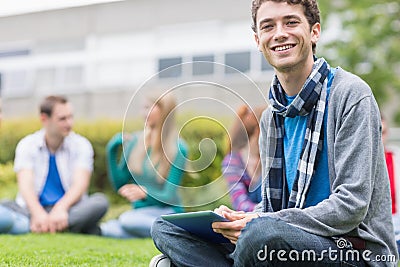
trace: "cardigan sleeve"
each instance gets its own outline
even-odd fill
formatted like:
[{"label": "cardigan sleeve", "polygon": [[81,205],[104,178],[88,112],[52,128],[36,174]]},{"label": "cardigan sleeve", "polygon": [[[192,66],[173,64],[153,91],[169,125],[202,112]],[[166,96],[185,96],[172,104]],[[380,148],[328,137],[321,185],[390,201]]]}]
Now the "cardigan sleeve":
[{"label": "cardigan sleeve", "polygon": [[[163,187],[159,190],[151,190],[153,191],[148,193],[151,195],[151,199],[156,200],[159,202],[165,203],[171,205],[179,205],[180,203],[178,193],[178,189],[180,185],[183,176],[188,154],[186,144],[181,139],[179,142],[177,154],[173,163],[170,168],[167,179]],[[150,201],[149,199],[144,201]],[[146,204],[151,204],[150,202]]]},{"label": "cardigan sleeve", "polygon": [[122,133],[118,133],[112,137],[106,146],[107,166],[109,174],[109,178],[110,182],[115,190],[118,191],[119,188],[128,183],[133,181],[132,177],[127,165],[124,155],[127,155],[135,145],[137,141],[137,138],[134,134],[132,138],[128,143],[126,151],[123,151],[121,156],[120,153],[123,143],[123,137]]}]

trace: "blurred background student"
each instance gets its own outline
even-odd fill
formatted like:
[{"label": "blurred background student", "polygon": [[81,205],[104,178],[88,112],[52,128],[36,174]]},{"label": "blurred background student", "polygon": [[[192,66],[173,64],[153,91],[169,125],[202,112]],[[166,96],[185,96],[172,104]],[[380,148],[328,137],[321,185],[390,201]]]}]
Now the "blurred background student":
[{"label": "blurred background student", "polygon": [[382,139],[384,146],[385,156],[388,172],[390,183],[390,187],[392,203],[392,215],[395,233],[396,235],[396,241],[399,253],[400,253],[400,150],[398,147],[388,144],[389,127],[383,115],[381,113],[382,129]]},{"label": "blurred background student", "polygon": [[36,233],[61,232],[67,231],[77,233],[99,235],[100,231],[98,223],[108,208],[108,201],[104,194],[100,193],[88,194],[89,185],[93,168],[93,149],[91,143],[84,137],[75,133],[73,129],[73,106],[64,96],[46,96],[40,104],[40,120],[43,128],[26,136],[19,141],[15,151],[14,168],[17,176],[18,186],[18,193],[15,201],[2,202],[2,204],[13,211],[14,219],[14,225],[11,233],[16,234],[32,232]]},{"label": "blurred background student", "polygon": [[[187,154],[187,149],[185,143],[178,136],[176,127],[174,110],[176,106],[175,100],[170,94],[159,97],[148,97],[145,104],[145,126],[143,131],[133,133],[129,140],[120,133],[116,134],[109,142],[106,149],[109,177],[114,188],[118,193],[132,204],[133,209],[125,212],[116,219],[103,223],[101,227],[103,236],[119,238],[150,237],[150,229],[155,219],[161,215],[184,211],[179,205],[180,201],[177,189],[181,181]],[[119,147],[124,146],[123,156],[118,161]]]},{"label": "blurred background student", "polygon": [[259,136],[259,119],[264,108],[258,107],[252,111],[248,106],[244,105],[237,110],[237,117],[229,132],[228,147],[229,151],[222,162],[222,173],[228,183],[230,196],[232,204],[234,210],[248,211],[252,211],[257,204],[261,201],[261,169],[258,140]]},{"label": "blurred background student", "polygon": [[[12,211],[9,209],[0,205],[0,233],[7,233],[12,229],[14,222]],[[1,103],[1,97],[0,99],[0,127],[1,125],[2,116]]]}]

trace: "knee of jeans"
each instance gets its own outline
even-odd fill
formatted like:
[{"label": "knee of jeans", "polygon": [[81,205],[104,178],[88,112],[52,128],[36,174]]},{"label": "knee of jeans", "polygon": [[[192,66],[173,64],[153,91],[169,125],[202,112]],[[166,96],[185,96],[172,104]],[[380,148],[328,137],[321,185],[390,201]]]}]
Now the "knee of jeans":
[{"label": "knee of jeans", "polygon": [[11,229],[13,225],[13,221],[12,218],[4,217],[0,219],[0,233],[6,233]]},{"label": "knee of jeans", "polygon": [[108,210],[109,206],[109,202],[107,198],[104,194],[100,193],[96,193],[91,196],[95,201],[94,201],[96,205],[97,209],[103,211],[104,213]]},{"label": "knee of jeans", "polygon": [[281,228],[276,226],[279,224],[284,222],[276,219],[270,218],[258,218],[249,222],[243,230],[238,241],[238,242],[245,244],[245,248],[246,247],[250,246],[257,249],[264,247],[266,245],[271,248],[276,247],[281,247],[282,244],[286,242],[285,232],[280,230]]},{"label": "knee of jeans", "polygon": [[256,218],[258,219],[254,219],[246,224],[245,228],[243,229],[239,238],[238,243],[255,244],[261,241],[258,239],[262,239],[262,241],[264,241],[264,237],[260,232],[264,227],[264,223],[261,218]]},{"label": "knee of jeans", "polygon": [[163,223],[163,219],[159,217],[159,218],[156,219],[152,225],[150,232],[152,237],[155,242],[159,237],[160,230],[162,227]]},{"label": "knee of jeans", "polygon": [[10,231],[11,234],[22,234],[29,233],[30,231],[30,220],[26,217],[20,217],[14,222],[13,226]]}]

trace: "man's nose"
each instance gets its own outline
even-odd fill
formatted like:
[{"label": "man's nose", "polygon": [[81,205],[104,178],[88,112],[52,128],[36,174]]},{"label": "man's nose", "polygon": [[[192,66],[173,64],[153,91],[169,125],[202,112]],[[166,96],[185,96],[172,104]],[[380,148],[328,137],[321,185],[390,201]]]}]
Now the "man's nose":
[{"label": "man's nose", "polygon": [[279,24],[277,24],[275,30],[276,28],[274,35],[274,40],[276,41],[280,41],[286,39],[288,36],[287,32],[284,26],[285,25]]}]

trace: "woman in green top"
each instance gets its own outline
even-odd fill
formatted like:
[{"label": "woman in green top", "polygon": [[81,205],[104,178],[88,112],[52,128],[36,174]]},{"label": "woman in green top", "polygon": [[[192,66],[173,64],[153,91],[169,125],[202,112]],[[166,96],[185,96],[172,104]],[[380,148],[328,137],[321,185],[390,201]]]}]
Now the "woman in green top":
[{"label": "woman in green top", "polygon": [[[184,170],[187,153],[186,144],[178,137],[174,117],[175,101],[169,94],[158,98],[149,98],[146,103],[147,109],[144,130],[133,134],[129,141],[125,140],[122,133],[115,135],[109,142],[107,146],[107,161],[111,182],[115,190],[122,196],[132,203],[133,209],[124,213],[117,219],[106,222],[101,225],[102,235],[110,237],[121,238],[150,237],[150,229],[153,222],[160,215],[182,211],[178,190]],[[118,162],[118,153],[120,145],[124,145],[123,156]]]}]

